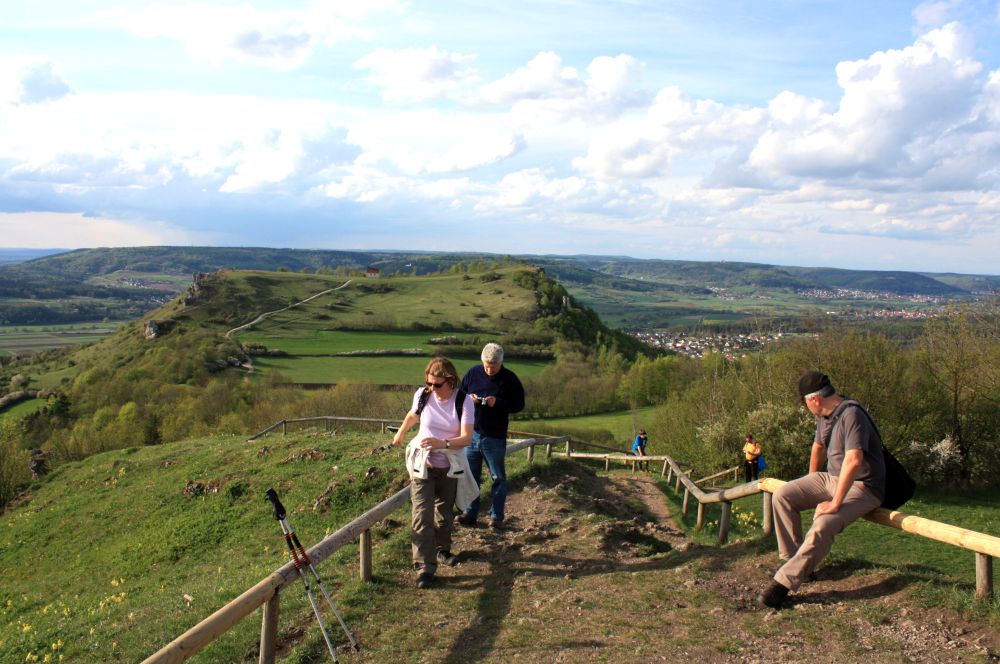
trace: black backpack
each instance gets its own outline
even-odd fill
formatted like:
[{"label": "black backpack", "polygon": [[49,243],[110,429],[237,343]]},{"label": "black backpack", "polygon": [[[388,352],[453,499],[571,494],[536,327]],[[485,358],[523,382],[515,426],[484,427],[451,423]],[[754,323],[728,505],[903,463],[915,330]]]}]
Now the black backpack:
[{"label": "black backpack", "polygon": [[856,407],[867,417],[877,435],[882,449],[885,468],[885,494],[881,507],[895,511],[913,497],[916,487],[916,483],[903,466],[885,446],[880,433],[873,419],[861,404],[853,400],[845,399],[838,407],[832,416],[832,422],[824,441],[824,446],[828,447],[833,430],[844,411],[849,407]]},{"label": "black backpack", "polygon": [[[468,395],[466,391],[459,389],[457,392],[455,402],[456,414],[460,423],[462,419],[462,413],[465,397]],[[419,416],[426,405],[431,394],[431,390],[425,387],[419,398],[415,413]]]}]

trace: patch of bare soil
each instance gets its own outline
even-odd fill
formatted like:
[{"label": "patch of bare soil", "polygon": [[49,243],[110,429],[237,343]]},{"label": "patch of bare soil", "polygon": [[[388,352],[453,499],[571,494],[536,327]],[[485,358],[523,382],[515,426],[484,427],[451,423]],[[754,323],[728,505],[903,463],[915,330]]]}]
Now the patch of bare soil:
[{"label": "patch of bare soil", "polygon": [[793,595],[790,608],[778,612],[756,608],[754,595],[768,582],[778,559],[765,543],[743,542],[720,548],[697,546],[675,527],[658,487],[646,474],[602,476],[573,462],[550,462],[538,475],[511,489],[506,527],[498,531],[487,528],[484,517],[476,527],[456,527],[453,551],[459,556],[455,567],[439,567],[437,587],[423,591],[415,589],[411,571],[380,580],[378,606],[354,628],[362,643],[362,654],[349,656],[352,661],[391,662],[742,662],[999,662],[1000,642],[991,624],[970,622],[954,612],[922,608],[908,598],[910,580],[868,569],[820,568],[819,578]]}]

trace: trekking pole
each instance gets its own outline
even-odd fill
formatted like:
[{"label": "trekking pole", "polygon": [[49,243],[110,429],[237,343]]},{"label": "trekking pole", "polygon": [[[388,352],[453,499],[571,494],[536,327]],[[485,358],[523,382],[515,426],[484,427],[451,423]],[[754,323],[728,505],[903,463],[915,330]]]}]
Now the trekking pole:
[{"label": "trekking pole", "polygon": [[266,497],[273,505],[275,517],[281,526],[288,547],[292,555],[295,568],[304,584],[308,598],[313,610],[327,646],[334,661],[339,662],[313,596],[309,581],[302,568],[306,565],[310,570],[317,584],[355,651],[360,650],[359,644],[343,619],[325,585],[286,517],[286,511],[273,488],[269,488],[266,493]]}]

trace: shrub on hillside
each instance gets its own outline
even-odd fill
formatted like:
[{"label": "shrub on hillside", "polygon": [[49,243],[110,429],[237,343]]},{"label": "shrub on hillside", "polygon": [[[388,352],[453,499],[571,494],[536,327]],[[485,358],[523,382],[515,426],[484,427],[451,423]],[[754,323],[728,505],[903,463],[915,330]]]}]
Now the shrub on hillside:
[{"label": "shrub on hillside", "polygon": [[20,437],[15,421],[9,418],[0,420],[0,507],[4,506],[16,495],[20,488],[27,485],[31,477],[29,468],[30,452],[19,446]]}]

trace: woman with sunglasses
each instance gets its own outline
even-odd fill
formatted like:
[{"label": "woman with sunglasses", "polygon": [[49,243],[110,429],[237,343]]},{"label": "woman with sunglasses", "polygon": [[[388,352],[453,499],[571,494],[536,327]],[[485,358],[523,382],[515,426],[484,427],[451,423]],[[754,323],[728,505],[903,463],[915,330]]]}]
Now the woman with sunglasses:
[{"label": "woman with sunglasses", "polygon": [[414,393],[413,404],[392,441],[393,446],[400,445],[406,432],[415,424],[419,423],[418,433],[409,442],[406,449],[407,468],[411,477],[412,529],[411,539],[413,561],[418,573],[416,584],[418,588],[428,588],[433,584],[438,563],[453,565],[457,558],[451,553],[453,514],[456,503],[463,509],[479,496],[479,488],[472,477],[464,449],[471,441],[474,423],[474,405],[470,396],[456,389],[459,379],[456,369],[448,359],[439,357],[431,360],[425,370],[425,385]]}]

